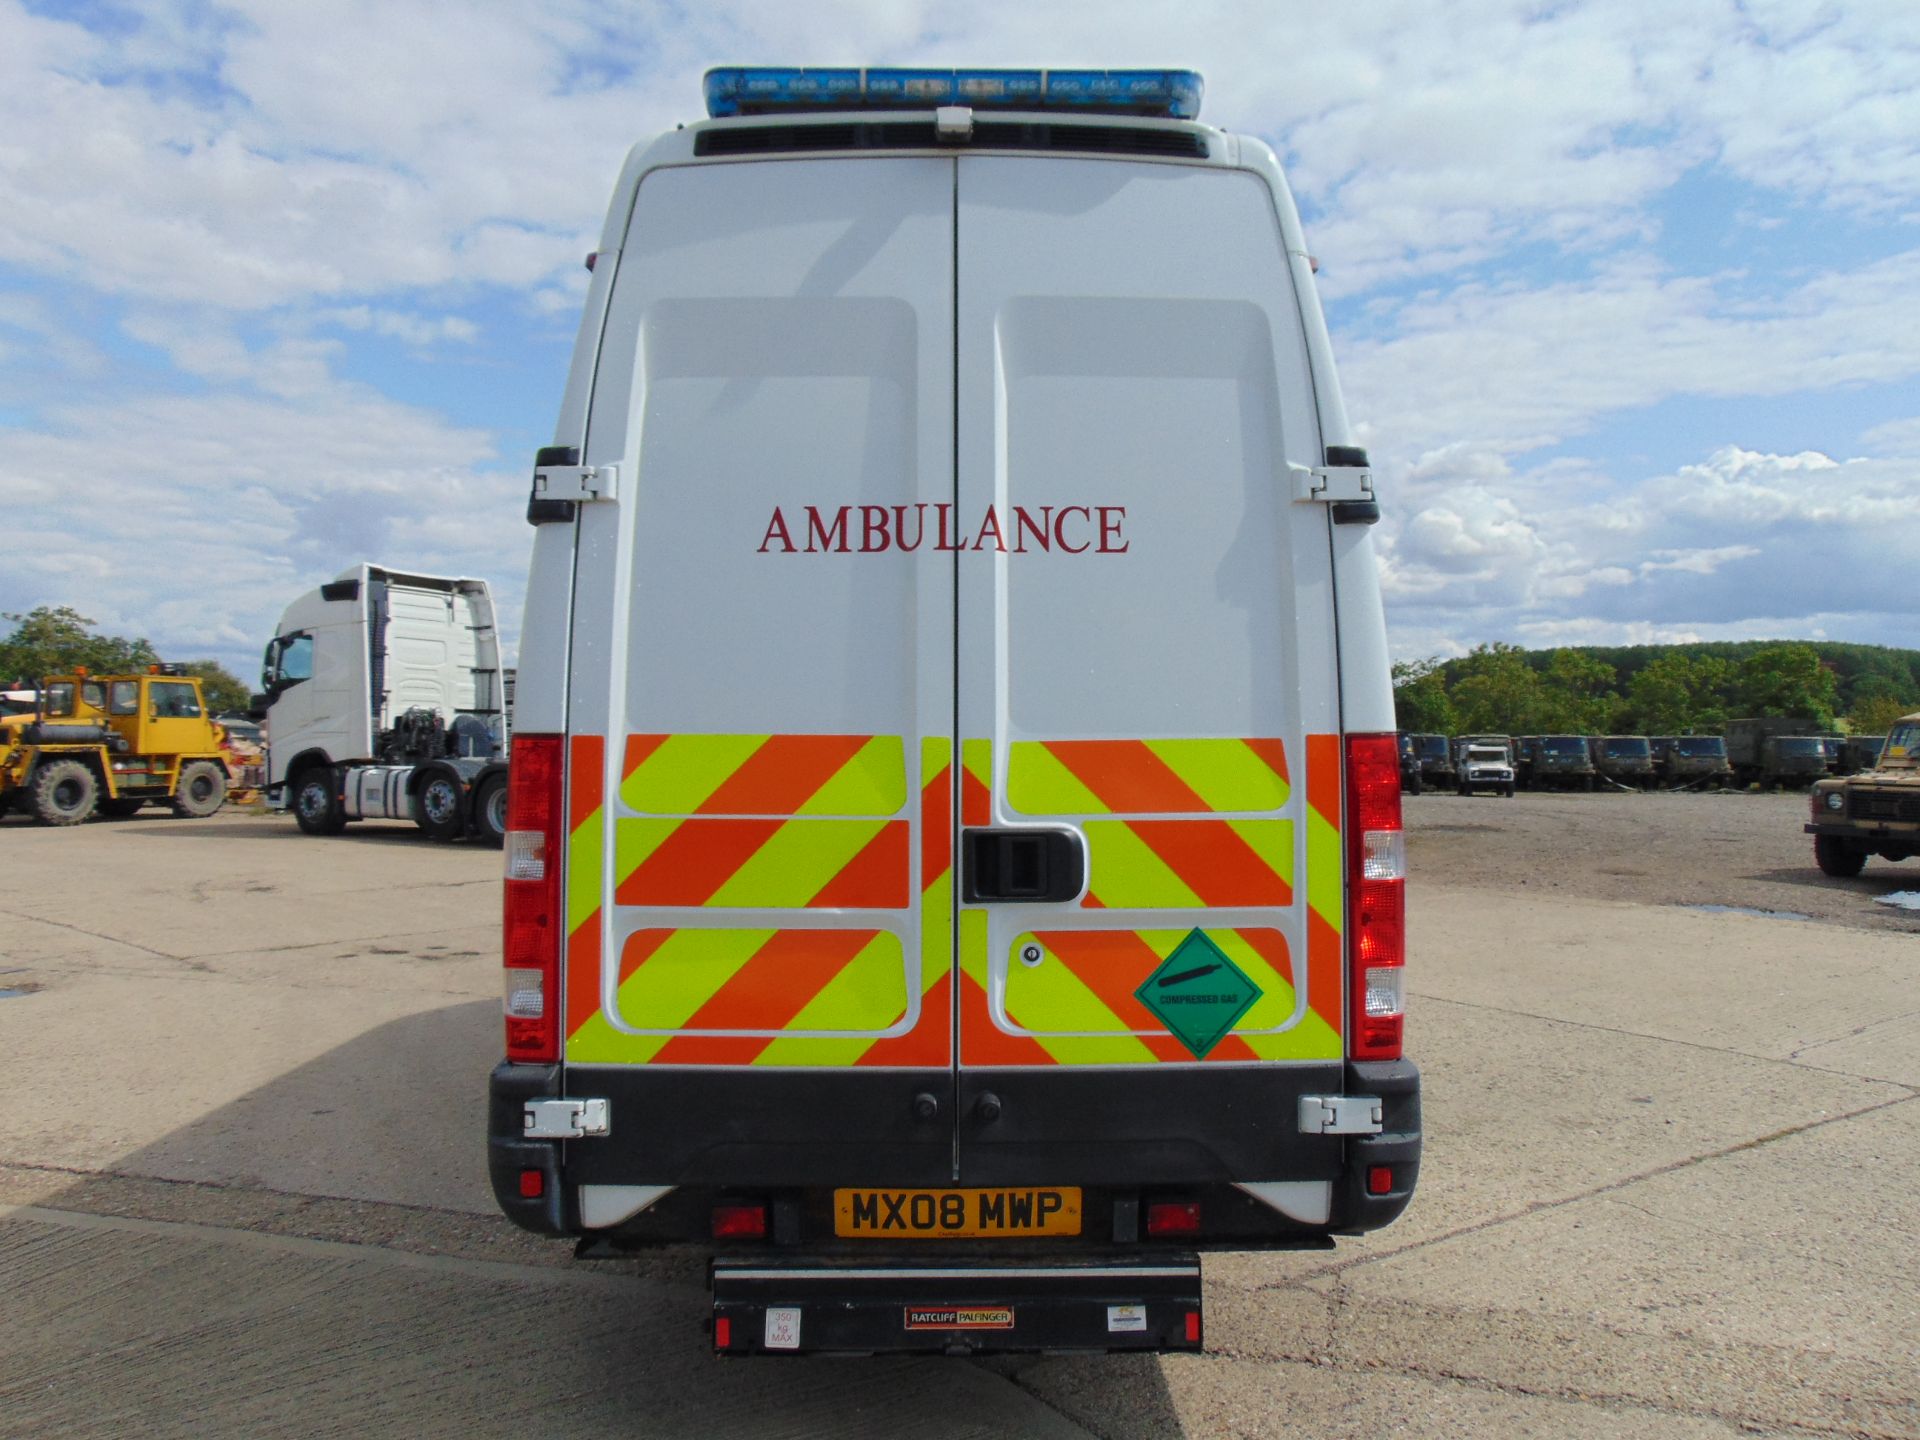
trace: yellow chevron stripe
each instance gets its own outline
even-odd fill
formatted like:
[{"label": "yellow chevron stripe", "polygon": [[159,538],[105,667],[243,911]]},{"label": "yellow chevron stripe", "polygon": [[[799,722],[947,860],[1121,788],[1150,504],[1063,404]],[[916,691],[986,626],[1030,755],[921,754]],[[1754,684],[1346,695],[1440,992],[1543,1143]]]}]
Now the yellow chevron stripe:
[{"label": "yellow chevron stripe", "polygon": [[621,785],[621,800],[631,809],[658,815],[691,815],[771,737],[765,735],[677,734],[669,736]]},{"label": "yellow chevron stripe", "polygon": [[[567,930],[570,934],[595,914],[602,901],[602,866],[604,851],[604,807],[599,807],[573,830],[567,841],[566,874]],[[561,856],[548,856],[547,864],[562,864]]]},{"label": "yellow chevron stripe", "polygon": [[1294,829],[1292,820],[1244,820],[1234,819],[1225,822],[1233,832],[1249,846],[1261,860],[1291,887],[1293,883],[1295,863]]},{"label": "yellow chevron stripe", "polygon": [[984,991],[989,991],[988,918],[986,911],[962,908],[959,913],[960,940],[959,947],[959,961],[963,973],[974,980]]},{"label": "yellow chevron stripe", "polygon": [[1007,800],[1011,808],[1027,815],[1111,814],[1110,808],[1041,742],[1015,741],[1010,748]]},{"label": "yellow chevron stripe", "polygon": [[1287,802],[1289,791],[1286,782],[1241,739],[1186,739],[1150,739],[1142,742],[1215,811],[1267,811],[1281,809]]},{"label": "yellow chevron stripe", "polygon": [[804,907],[884,828],[885,820],[829,820],[807,819],[784,822],[755,854],[704,903],[713,907]]},{"label": "yellow chevron stripe", "polygon": [[676,929],[620,986],[617,999],[620,1016],[628,1025],[642,1029],[679,1030],[776,932],[770,929]]},{"label": "yellow chevron stripe", "polygon": [[991,792],[993,784],[993,748],[991,738],[973,738],[962,741],[962,767]]},{"label": "yellow chevron stripe", "polygon": [[1107,908],[1205,908],[1199,897],[1124,821],[1088,821],[1084,826],[1088,850],[1089,891]]},{"label": "yellow chevron stripe", "polygon": [[[1056,957],[1048,957],[1036,968],[1015,962],[1009,971],[1006,1004],[1008,1018],[1023,1029],[1060,1064],[1073,1065],[1152,1063],[1156,1057],[1143,1040],[1132,1034],[1107,1005]],[[1090,1031],[1090,1036],[1054,1033],[1062,1030]]]},{"label": "yellow chevron stripe", "polygon": [[644,1064],[651,1060],[673,1037],[669,1036],[633,1036],[617,1030],[607,1021],[604,1011],[598,1011],[569,1038],[566,1045],[566,1059],[569,1064]]},{"label": "yellow chevron stripe", "polygon": [[773,1039],[752,1064],[851,1066],[873,1043],[872,1032],[886,1030],[906,1008],[907,990],[903,952],[897,935],[882,932],[866,945],[785,1027],[790,1032],[823,1031],[863,1031],[868,1033],[843,1037],[791,1034]]},{"label": "yellow chevron stripe", "polygon": [[1307,812],[1307,895],[1309,906],[1338,934],[1342,928],[1342,881],[1343,861],[1341,837],[1337,828],[1309,806]]},{"label": "yellow chevron stripe", "polygon": [[1298,1025],[1277,1033],[1243,1033],[1239,1035],[1262,1061],[1339,1059],[1345,1054],[1342,1039],[1318,1013],[1309,1008]]},{"label": "yellow chevron stripe", "polygon": [[903,739],[898,736],[874,736],[795,812],[801,815],[890,816],[898,813],[907,802]]},{"label": "yellow chevron stripe", "polygon": [[628,879],[682,823],[679,819],[638,819],[622,818],[615,821],[615,886]]}]

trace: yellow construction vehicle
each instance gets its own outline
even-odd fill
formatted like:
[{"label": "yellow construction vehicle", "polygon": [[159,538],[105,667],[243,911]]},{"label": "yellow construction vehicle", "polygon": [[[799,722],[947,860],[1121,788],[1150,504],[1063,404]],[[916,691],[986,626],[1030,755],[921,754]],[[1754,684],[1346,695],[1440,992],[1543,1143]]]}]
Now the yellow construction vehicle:
[{"label": "yellow construction vehicle", "polygon": [[114,818],[129,816],[148,803],[167,802],[178,816],[205,817],[218,810],[227,796],[230,774],[219,727],[208,717],[199,678],[180,674],[175,667],[155,666],[140,674],[89,675],[84,668],[42,681],[34,715],[9,717],[0,724],[0,810],[19,809],[50,825],[76,825],[97,813]]}]

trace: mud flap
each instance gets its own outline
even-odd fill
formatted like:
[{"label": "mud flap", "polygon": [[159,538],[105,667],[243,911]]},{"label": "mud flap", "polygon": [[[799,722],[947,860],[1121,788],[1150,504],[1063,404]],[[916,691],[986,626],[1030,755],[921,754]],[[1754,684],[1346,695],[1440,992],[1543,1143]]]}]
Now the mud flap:
[{"label": "mud flap", "polygon": [[718,1354],[921,1353],[969,1354],[1048,1351],[1199,1351],[1203,1342],[1201,1272],[1197,1254],[1178,1252],[1134,1262],[833,1265],[770,1262],[759,1259],[717,1259],[712,1264],[713,1342]]}]

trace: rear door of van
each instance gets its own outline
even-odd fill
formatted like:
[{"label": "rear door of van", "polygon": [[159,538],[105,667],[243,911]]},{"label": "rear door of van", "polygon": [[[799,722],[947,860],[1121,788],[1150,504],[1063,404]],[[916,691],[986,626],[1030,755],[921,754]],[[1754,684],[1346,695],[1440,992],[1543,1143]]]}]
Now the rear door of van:
[{"label": "rear door of van", "polygon": [[651,171],[641,183],[609,303],[584,460],[621,471],[619,504],[581,506],[570,662],[564,1055],[569,1093],[610,1099],[612,1142],[573,1147],[574,1183],[968,1185],[1327,1181],[1340,1148],[1300,1143],[1295,1098],[1342,1088],[1340,763],[1329,529],[1324,506],[1295,503],[1290,463],[1317,464],[1320,440],[1296,299],[1271,195],[1257,175],[1219,167],[1043,156],[918,154],[697,164]]},{"label": "rear door of van", "polygon": [[[1338,1149],[1300,1147],[1295,1120],[1303,1067],[1336,1094],[1342,1049],[1340,778],[1333,608],[1326,509],[1294,502],[1288,460],[1317,464],[1319,437],[1302,329],[1270,192],[1256,175],[1222,168],[1027,156],[968,156],[958,160],[959,511],[1006,516],[1007,540],[960,556],[957,612],[959,727],[967,779],[959,964],[960,1176],[973,1183],[1330,1180]],[[982,858],[1007,847],[1083,858],[1078,891],[1024,898],[1017,875],[982,873]]]}]

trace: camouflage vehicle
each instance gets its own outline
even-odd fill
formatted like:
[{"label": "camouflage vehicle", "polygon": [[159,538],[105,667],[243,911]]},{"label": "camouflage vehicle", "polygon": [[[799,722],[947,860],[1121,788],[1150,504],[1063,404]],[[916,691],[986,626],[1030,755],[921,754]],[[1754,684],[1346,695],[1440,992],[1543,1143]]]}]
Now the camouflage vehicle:
[{"label": "camouflage vehicle", "polygon": [[1521,736],[1517,769],[1518,780],[1527,790],[1576,789],[1591,791],[1595,788],[1595,771],[1586,737],[1574,735]]},{"label": "camouflage vehicle", "polygon": [[1838,766],[1834,773],[1845,776],[1876,768],[1888,737],[1881,736],[1848,736],[1841,742]]},{"label": "camouflage vehicle", "polygon": [[1644,736],[1589,736],[1589,754],[1597,775],[1618,785],[1646,789],[1654,788],[1656,777],[1650,740]]},{"label": "camouflage vehicle", "polygon": [[1452,748],[1447,735],[1420,733],[1410,737],[1418,754],[1423,785],[1452,789],[1456,778],[1456,773],[1452,757]]},{"label": "camouflage vehicle", "polygon": [[1804,717],[1766,716],[1729,720],[1726,733],[1727,752],[1736,784],[1743,788],[1756,783],[1768,790],[1782,787],[1803,788],[1828,774],[1828,759],[1818,724]]},{"label": "camouflage vehicle", "polygon": [[1401,731],[1397,738],[1400,779],[1400,787],[1403,793],[1419,794],[1423,791],[1422,769],[1419,753],[1413,735]]},{"label": "camouflage vehicle", "polygon": [[1660,783],[1674,788],[1694,788],[1725,787],[1732,782],[1732,768],[1728,760],[1725,739],[1720,736],[1657,736],[1651,739],[1656,775]]},{"label": "camouflage vehicle", "polygon": [[1826,876],[1847,877],[1858,875],[1871,854],[1895,862],[1920,855],[1920,711],[1903,717],[1892,727],[1876,766],[1857,775],[1814,782],[1810,798],[1810,819],[1803,829],[1814,836],[1815,863]]}]

